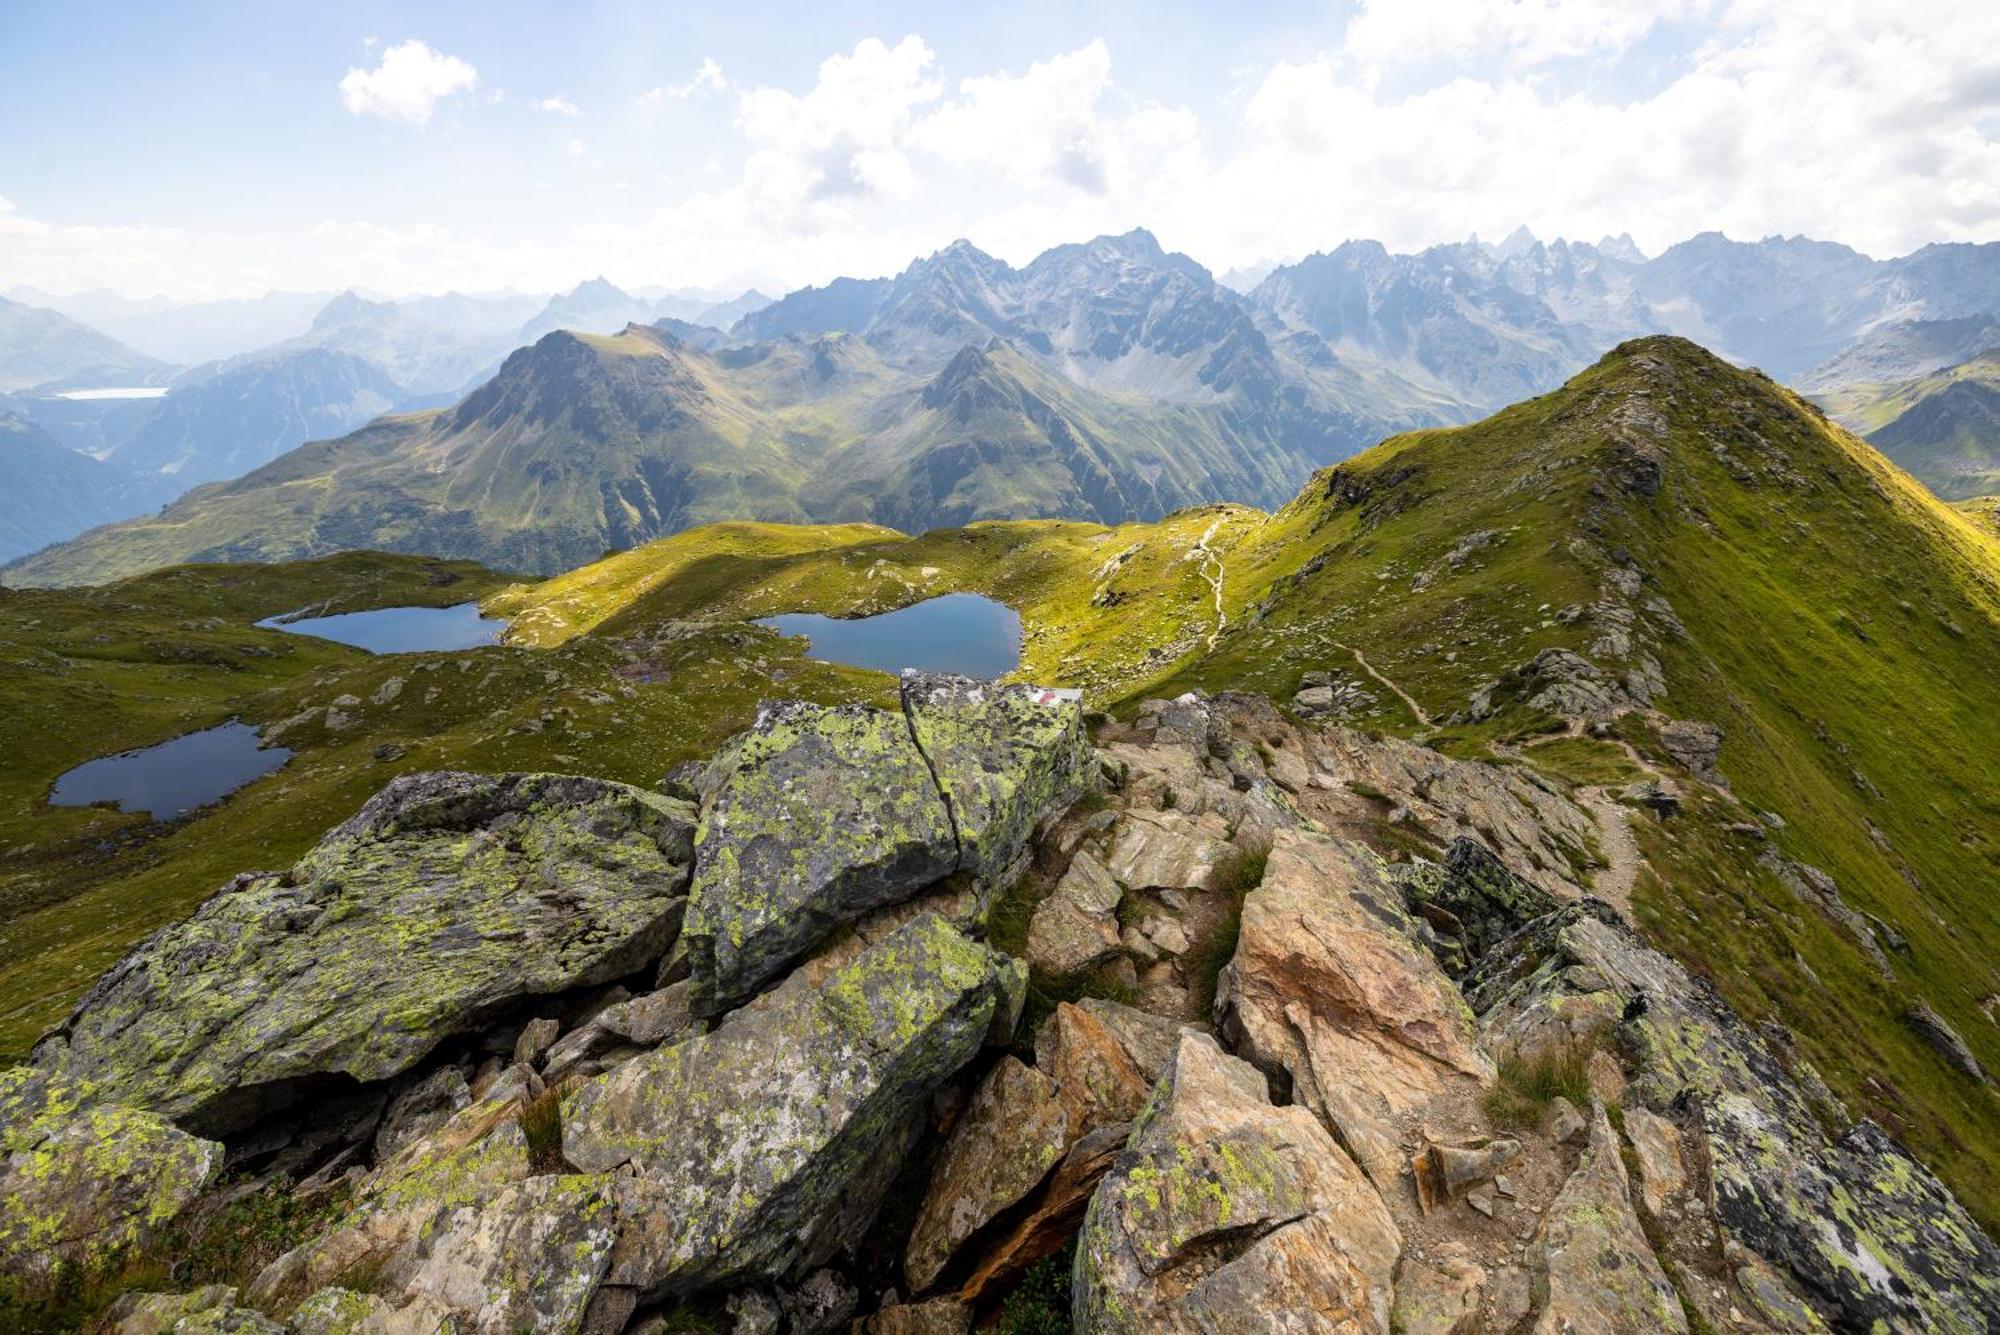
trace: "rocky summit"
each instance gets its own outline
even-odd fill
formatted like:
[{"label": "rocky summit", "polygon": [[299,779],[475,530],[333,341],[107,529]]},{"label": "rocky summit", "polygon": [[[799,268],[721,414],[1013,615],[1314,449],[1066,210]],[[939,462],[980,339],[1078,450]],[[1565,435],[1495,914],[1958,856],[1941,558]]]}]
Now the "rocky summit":
[{"label": "rocky summit", "polygon": [[[243,875],[117,965],[0,1088],[5,1140],[0,1266],[17,1297],[90,1281],[120,1289],[92,1319],[107,1331],[967,1332],[971,1330],[1452,1332],[1982,1330],[2000,1324],[2000,1253],[1950,1192],[1880,1126],[1851,1117],[1809,1064],[1642,937],[1599,889],[1615,869],[1543,854],[1607,838],[1605,817],[1501,768],[1279,711],[1257,696],[1187,694],[1086,732],[1079,702],[1027,687],[906,674],[895,708],[773,703],[701,768],[668,778],[674,797],[581,777],[423,773],[392,782],[288,872]],[[280,1243],[228,1284],[182,1285],[146,1258],[203,1255],[254,1204]],[[1358,835],[1357,816],[1388,802],[1410,837],[1393,861]]]}]

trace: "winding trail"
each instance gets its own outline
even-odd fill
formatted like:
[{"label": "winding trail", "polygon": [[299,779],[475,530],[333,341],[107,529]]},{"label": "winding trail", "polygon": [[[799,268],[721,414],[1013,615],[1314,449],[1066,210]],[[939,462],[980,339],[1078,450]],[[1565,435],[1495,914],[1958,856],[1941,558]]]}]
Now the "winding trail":
[{"label": "winding trail", "polygon": [[1209,546],[1209,541],[1223,521],[1223,517],[1217,517],[1189,550],[1186,559],[1195,560],[1198,554],[1201,564],[1201,575],[1211,584],[1216,619],[1214,628],[1206,638],[1206,648],[1213,650],[1227,624],[1223,601],[1223,585],[1227,567],[1220,555]]},{"label": "winding trail", "polygon": [[1359,649],[1338,641],[1332,641],[1334,646],[1350,654],[1362,670],[1384,687],[1394,693],[1408,708],[1419,724],[1427,728],[1435,726],[1433,719],[1413,697],[1398,684],[1379,671],[1370,663]]},{"label": "winding trail", "polygon": [[1631,829],[1631,810],[1612,799],[1601,787],[1589,786],[1576,789],[1573,796],[1596,820],[1600,833],[1600,847],[1607,864],[1598,870],[1591,883],[1592,894],[1615,907],[1628,923],[1633,922],[1631,896],[1639,870],[1644,862]]}]

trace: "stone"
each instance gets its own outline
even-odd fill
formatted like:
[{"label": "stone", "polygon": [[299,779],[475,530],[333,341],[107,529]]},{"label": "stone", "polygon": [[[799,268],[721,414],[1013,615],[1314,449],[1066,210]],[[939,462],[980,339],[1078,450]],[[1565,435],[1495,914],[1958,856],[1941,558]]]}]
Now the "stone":
[{"label": "stone", "polygon": [[1108,1172],[1129,1138],[1130,1125],[1122,1122],[1094,1128],[1075,1142],[1029,1207],[1003,1234],[980,1253],[958,1295],[965,1302],[976,1302],[990,1289],[1008,1284],[1041,1259],[1062,1250],[1074,1238],[1098,1183]]},{"label": "stone", "polygon": [[971,1335],[973,1308],[952,1296],[921,1302],[900,1304],[882,1308],[865,1325],[865,1335]]},{"label": "stone", "polygon": [[606,982],[643,966],[664,951],[678,922],[691,856],[692,814],[684,804],[625,785],[569,776],[429,774],[399,776],[285,874],[240,876],[184,921],[157,933],[106,974],[32,1055],[37,1066],[65,1074],[99,1096],[164,1113],[195,1131],[236,1130],[305,1093],[316,1076],[381,1081],[410,1069],[447,1036],[475,1030],[499,1010],[531,998]]},{"label": "stone", "polygon": [[1657,730],[1661,746],[1673,760],[1698,778],[1713,783],[1721,779],[1715,768],[1724,734],[1720,728],[1711,723],[1689,720],[1668,720]]},{"label": "stone", "polygon": [[1481,686],[1471,698],[1466,714],[1475,723],[1497,714],[1509,699],[1522,701],[1528,708],[1563,718],[1608,722],[1638,705],[1621,684],[1571,650],[1546,647],[1534,659]]},{"label": "stone", "polygon": [[1412,1167],[1418,1201],[1423,1211],[1428,1214],[1444,1204],[1464,1196],[1477,1187],[1492,1182],[1500,1169],[1515,1159],[1520,1151],[1519,1143],[1509,1139],[1497,1139],[1480,1146],[1464,1147],[1430,1143],[1414,1157]]},{"label": "stone", "polygon": [[474,1100],[462,1070],[455,1066],[443,1066],[418,1081],[408,1084],[390,1100],[375,1135],[374,1156],[378,1161],[390,1157],[396,1150],[436,1129]]},{"label": "stone", "polygon": [[1401,1235],[1374,1187],[1307,1109],[1270,1105],[1263,1076],[1200,1033],[1185,1033],[1127,1148],[1093,1197],[1080,1234],[1073,1283],[1074,1325],[1092,1332],[1227,1330],[1241,1324],[1246,1313],[1294,1328],[1387,1330]]},{"label": "stone", "polygon": [[654,1046],[686,1030],[693,1022],[691,1007],[693,983],[685,979],[656,990],[607,1007],[596,1016],[593,1023],[627,1042],[641,1046]]},{"label": "stone", "polygon": [[308,1296],[289,1316],[285,1328],[293,1335],[429,1335],[452,1327],[455,1317],[451,1309],[433,1299],[417,1298],[400,1307],[378,1296],[331,1285]]},{"label": "stone", "polygon": [[286,1335],[287,1327],[238,1302],[238,1291],[233,1287],[215,1284],[183,1294],[136,1292],[123,1294],[106,1313],[98,1329],[105,1335]]},{"label": "stone", "polygon": [[548,1048],[543,1060],[543,1074],[548,1081],[556,1081],[573,1072],[582,1070],[595,1059],[610,1052],[620,1044],[619,1036],[594,1019],[565,1034]]},{"label": "stone", "polygon": [[561,1024],[557,1019],[544,1017],[530,1020],[523,1028],[513,1050],[513,1062],[518,1065],[531,1065],[536,1062],[561,1033]]},{"label": "stone", "polygon": [[1986,1082],[1986,1075],[1962,1037],[1929,1004],[1919,1001],[1905,1012],[1905,1022],[1955,1069],[1969,1078],[1982,1082]]},{"label": "stone", "polygon": [[936,915],[920,914],[813,981],[790,981],[708,1033],[644,1053],[583,1085],[564,1105],[563,1152],[570,1165],[586,1173],[617,1173],[623,1229],[618,1262],[607,1280],[652,1301],[699,1289],[797,1280],[861,1237],[918,1127],[931,1094],[974,1056],[996,1028],[996,1016],[1017,1005],[1024,983],[1020,964],[968,939]]},{"label": "stone", "polygon": [[943,674],[904,672],[901,684],[901,702],[911,735],[928,762],[950,811],[961,849],[960,868],[990,882],[998,879],[1023,854],[1038,823],[1069,808],[1092,784],[1096,763],[1083,727],[1081,701],[1034,686],[1002,684]]},{"label": "stone", "polygon": [[745,998],[845,922],[905,899],[958,868],[959,850],[950,813],[902,714],[857,705],[831,709],[793,700],[763,707],[753,728],[711,765],[727,774],[703,814],[685,929],[698,1013],[711,1014]]},{"label": "stone", "polygon": [[1053,890],[1036,908],[1031,919],[1027,941],[1027,958],[1036,966],[1057,975],[1073,974],[1107,961],[1120,950],[1120,928],[1116,913],[1123,892],[1102,864],[1088,852],[1080,849]]},{"label": "stone", "polygon": [[960,1248],[977,1231],[1032,1192],[1063,1158],[1071,1139],[1069,1114],[1049,1077],[1010,1056],[1002,1056],[975,1091],[931,1171],[930,1184],[904,1252],[904,1273],[913,1291],[929,1290]]},{"label": "stone", "polygon": [[1687,1332],[1688,1326],[1677,1295],[1648,1244],[1631,1204],[1626,1173],[1610,1122],[1601,1107],[1594,1112],[1588,1148],[1547,1212],[1536,1244],[1537,1260],[1545,1272],[1548,1295],[1534,1328],[1538,1335],[1585,1331],[1607,1335],[1650,1335],[1657,1332]]},{"label": "stone", "polygon": [[1474,1020],[1458,991],[1423,945],[1382,860],[1359,844],[1283,829],[1275,835],[1262,882],[1245,897],[1235,955],[1222,972],[1219,989],[1222,1027],[1235,1048],[1264,1070],[1288,1078],[1296,1101],[1319,1116],[1385,1191],[1400,1181],[1405,1165],[1397,1125],[1448,1091],[1491,1082],[1494,1070],[1476,1042]]},{"label": "stone", "polygon": [[1679,1130],[1674,1124],[1643,1107],[1635,1106],[1624,1110],[1623,1127],[1626,1140],[1632,1147],[1639,1172],[1640,1201],[1649,1214],[1660,1218],[1671,1200],[1687,1187],[1689,1179],[1681,1156]]},{"label": "stone", "polygon": [[1439,928],[1440,919],[1435,910],[1444,910],[1460,956],[1468,962],[1479,957],[1492,945],[1528,922],[1556,908],[1559,902],[1548,891],[1513,874],[1486,846],[1473,838],[1461,836],[1453,840],[1440,864],[1418,864],[1398,877],[1407,906]]},{"label": "stone", "polygon": [[1128,1122],[1137,1116],[1153,1086],[1168,1063],[1186,1025],[1105,999],[1087,998],[1077,1003],[1061,1002],[1035,1039],[1036,1067],[1054,1081],[1066,1109],[1070,1134],[1075,1137],[1100,1126]]},{"label": "stone", "polygon": [[1114,831],[1106,865],[1117,881],[1131,889],[1170,887],[1213,889],[1219,869],[1232,854],[1226,822],[1193,815],[1181,809],[1150,810],[1130,807]]},{"label": "stone", "polygon": [[75,1084],[25,1065],[0,1071],[0,1275],[31,1281],[47,1280],[63,1266],[93,1267],[153,1242],[221,1171],[224,1153],[222,1145],[191,1136],[157,1113],[111,1104],[85,1104]]},{"label": "stone", "polygon": [[778,1301],[787,1321],[786,1328],[791,1335],[828,1335],[845,1329],[859,1301],[857,1290],[834,1270],[824,1268],[814,1272],[796,1287],[779,1291]]},{"label": "stone", "polygon": [[783,1314],[776,1300],[761,1290],[751,1289],[731,1294],[725,1307],[732,1319],[732,1335],[777,1335],[782,1326]]},{"label": "stone", "polygon": [[1461,1245],[1448,1243],[1435,1260],[1425,1261],[1406,1255],[1398,1266],[1390,1329],[1401,1335],[1473,1335],[1479,1328],[1480,1310],[1487,1272],[1469,1259]]},{"label": "stone", "polygon": [[[1836,1328],[1977,1329],[2000,1304],[2000,1252],[1942,1185],[1876,1125],[1866,1119],[1830,1136],[1768,1042],[1739,1019],[1712,987],[1641,942],[1607,905],[1583,900],[1534,922],[1481,961],[1466,978],[1466,992],[1486,1027],[1498,1016],[1573,1008],[1591,995],[1607,997],[1618,1018],[1606,1037],[1630,1062],[1624,1105],[1691,1110],[1679,1125],[1685,1162],[1701,1162],[1722,1239],[1760,1257]],[[1574,990],[1578,978],[1587,979],[1591,993]]]}]

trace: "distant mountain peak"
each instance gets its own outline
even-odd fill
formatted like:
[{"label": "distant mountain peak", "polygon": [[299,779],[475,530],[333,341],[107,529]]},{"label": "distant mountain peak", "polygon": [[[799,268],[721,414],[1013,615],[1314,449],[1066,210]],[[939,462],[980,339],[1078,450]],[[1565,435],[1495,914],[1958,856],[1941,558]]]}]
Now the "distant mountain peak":
[{"label": "distant mountain peak", "polygon": [[370,301],[351,288],[330,300],[313,319],[311,330],[321,331],[386,313],[394,309],[394,303]]},{"label": "distant mountain peak", "polygon": [[582,301],[597,302],[624,301],[632,299],[625,292],[603,276],[599,276],[579,284],[566,295],[569,299]]}]

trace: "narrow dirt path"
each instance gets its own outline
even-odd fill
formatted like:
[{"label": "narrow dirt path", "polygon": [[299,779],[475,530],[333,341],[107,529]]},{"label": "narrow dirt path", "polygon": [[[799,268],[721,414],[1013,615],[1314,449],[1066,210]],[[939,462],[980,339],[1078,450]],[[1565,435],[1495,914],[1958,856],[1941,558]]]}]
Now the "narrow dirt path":
[{"label": "narrow dirt path", "polygon": [[1414,698],[1399,685],[1371,665],[1359,649],[1334,640],[1334,646],[1350,654],[1363,671],[1384,687],[1394,693],[1408,708],[1419,724],[1425,727],[1435,726],[1433,719]]},{"label": "narrow dirt path", "polygon": [[1600,787],[1588,786],[1575,789],[1573,796],[1596,820],[1599,830],[1599,844],[1607,865],[1596,872],[1590,889],[1595,896],[1613,905],[1628,923],[1633,922],[1631,898],[1638,872],[1644,861],[1631,828],[1632,810],[1614,800]]},{"label": "narrow dirt path", "polygon": [[1221,557],[1207,544],[1223,521],[1219,516],[1208,527],[1189,551],[1187,559],[1196,559],[1198,554],[1201,564],[1201,575],[1211,584],[1216,619],[1214,628],[1206,637],[1206,646],[1210,651],[1214,649],[1227,623],[1223,600],[1223,589],[1226,567]]}]

